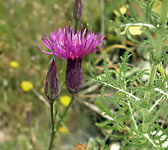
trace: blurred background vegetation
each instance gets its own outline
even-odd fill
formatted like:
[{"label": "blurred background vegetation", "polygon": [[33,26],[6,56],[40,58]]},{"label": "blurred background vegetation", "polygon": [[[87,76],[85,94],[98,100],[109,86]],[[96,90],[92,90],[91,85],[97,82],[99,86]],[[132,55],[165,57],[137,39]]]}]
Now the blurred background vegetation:
[{"label": "blurred background vegetation", "polygon": [[[72,26],[74,23],[72,16],[74,0],[0,0],[0,150],[30,150],[34,149],[41,150],[46,150],[50,139],[50,117],[49,110],[45,101],[46,98],[43,91],[46,74],[51,60],[53,56],[44,54],[38,51],[37,44],[39,43],[40,47],[44,48],[41,42],[41,37],[45,35],[46,32],[47,36],[54,28],[56,32],[60,27],[64,28],[70,21]],[[91,74],[98,74],[103,71],[103,57],[102,52],[105,51],[109,54],[107,56],[110,67],[117,69],[118,67],[116,63],[120,61],[119,56],[123,54],[123,50],[126,50],[129,46],[132,56],[130,62],[136,62],[137,57],[143,57],[136,52],[137,48],[137,41],[143,40],[142,31],[136,27],[132,33],[135,39],[131,40],[124,37],[126,36],[118,36],[118,29],[107,20],[113,20],[116,24],[123,20],[122,16],[127,15],[127,22],[129,22],[130,11],[128,6],[124,0],[106,0],[103,7],[102,0],[84,0],[84,16],[81,23],[85,26],[89,23],[89,28],[95,32],[107,33],[106,34],[105,48],[98,54],[91,54],[84,59],[83,70],[86,81]],[[87,100],[92,103],[94,99],[100,92],[99,84],[92,86],[89,82],[85,82],[82,90],[71,111],[65,120],[65,124],[59,130],[59,135],[56,140],[57,150],[71,150],[76,145],[80,143],[87,143],[88,139],[93,140],[97,137],[104,137],[104,136],[95,125],[95,121],[102,119],[98,115],[81,102]],[[66,103],[70,98],[64,84],[66,61],[61,61],[55,57],[61,80],[62,90],[61,94],[62,102],[61,109],[66,108]],[[140,16],[142,11],[136,2],[134,6],[137,10],[135,13]],[[157,5],[156,12],[159,12],[159,5]],[[115,62],[113,64],[109,62]]]},{"label": "blurred background vegetation", "polygon": [[[37,50],[37,46],[38,42],[42,48],[41,37],[45,35],[46,32],[47,36],[54,28],[56,32],[60,27],[64,28],[70,21],[73,26],[74,22],[72,16],[74,0],[7,0],[9,1],[0,0],[0,150],[30,150],[34,148],[41,150],[46,150],[48,146],[50,138],[50,116],[48,107],[42,100],[46,98],[43,91],[46,74],[51,60],[53,56],[45,55]],[[57,137],[57,149],[71,149],[79,142],[86,142],[88,135],[81,132],[82,128],[80,124],[88,120],[87,116],[85,121],[80,119],[81,113],[67,116],[67,128],[63,127],[59,129],[61,138]],[[86,23],[90,24],[89,28],[95,31],[100,31],[100,25],[96,25],[100,20],[100,6],[98,1],[84,1],[85,13],[83,20],[85,27]],[[60,75],[62,87],[62,96],[63,100],[62,109],[66,106],[66,102],[69,97],[68,93],[63,84],[64,82],[66,61],[61,62],[60,60],[55,58]],[[68,130],[77,134],[76,136],[68,135]],[[80,113],[79,109],[77,105],[75,111]],[[91,128],[87,125],[83,125],[83,128]],[[69,123],[68,118],[71,119]],[[78,122],[74,120],[80,120]],[[78,129],[80,129],[78,134]]]}]

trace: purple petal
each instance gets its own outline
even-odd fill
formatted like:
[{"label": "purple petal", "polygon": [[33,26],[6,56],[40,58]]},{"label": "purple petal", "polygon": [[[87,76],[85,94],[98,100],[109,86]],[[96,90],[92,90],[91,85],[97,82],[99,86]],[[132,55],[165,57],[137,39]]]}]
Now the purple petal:
[{"label": "purple petal", "polygon": [[61,59],[79,59],[77,58],[83,59],[81,58],[91,53],[98,51],[103,46],[99,46],[99,45],[103,40],[105,37],[105,35],[101,37],[99,33],[95,34],[91,31],[88,30],[88,24],[86,28],[83,32],[83,25],[81,25],[81,30],[80,30],[75,33],[74,32],[74,28],[70,26],[70,23],[68,27],[66,26],[64,29],[59,28],[57,35],[56,32],[53,30],[50,35],[50,38],[47,37],[47,35],[45,35],[46,39],[42,38],[41,39],[43,43],[48,49],[52,50],[52,52],[48,52],[42,51],[38,45],[38,49],[42,52],[46,54],[52,54]]},{"label": "purple petal", "polygon": [[42,51],[39,46],[38,44],[37,47],[38,48],[40,52],[42,52],[46,54],[53,54],[53,52],[50,52]]},{"label": "purple petal", "polygon": [[43,43],[47,48],[51,50],[51,48],[48,42],[42,37],[41,39]]},{"label": "purple petal", "polygon": [[51,31],[50,38],[51,43],[52,42],[56,42],[57,37],[54,29],[52,33]]}]

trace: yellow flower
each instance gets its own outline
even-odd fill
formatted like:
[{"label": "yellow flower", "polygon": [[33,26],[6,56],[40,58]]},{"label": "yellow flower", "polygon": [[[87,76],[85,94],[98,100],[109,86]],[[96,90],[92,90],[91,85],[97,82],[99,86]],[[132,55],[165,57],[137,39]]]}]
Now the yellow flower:
[{"label": "yellow flower", "polygon": [[67,134],[68,132],[67,128],[63,126],[62,126],[58,129],[59,133],[63,134]]},{"label": "yellow flower", "polygon": [[141,35],[142,33],[141,27],[139,26],[130,26],[128,29],[131,35]]},{"label": "yellow flower", "polygon": [[31,82],[27,81],[22,81],[21,86],[21,88],[25,91],[29,91],[33,88],[33,84]]},{"label": "yellow flower", "polygon": [[152,7],[152,11],[156,12],[156,13],[160,14],[162,3],[160,0],[156,0],[153,4]]},{"label": "yellow flower", "polygon": [[43,86],[40,90],[40,91],[43,95],[44,92],[44,90]]},{"label": "yellow flower", "polygon": [[68,106],[69,102],[70,104],[71,97],[67,96],[61,96],[60,99],[61,103],[65,106]]},{"label": "yellow flower", "polygon": [[[127,10],[126,7],[122,6],[120,8],[121,15],[122,13],[124,15],[125,14]],[[114,14],[117,16],[120,16],[119,12],[116,10],[114,10]]]},{"label": "yellow flower", "polygon": [[19,63],[16,61],[11,61],[10,63],[10,67],[14,68],[18,68],[19,67]]}]

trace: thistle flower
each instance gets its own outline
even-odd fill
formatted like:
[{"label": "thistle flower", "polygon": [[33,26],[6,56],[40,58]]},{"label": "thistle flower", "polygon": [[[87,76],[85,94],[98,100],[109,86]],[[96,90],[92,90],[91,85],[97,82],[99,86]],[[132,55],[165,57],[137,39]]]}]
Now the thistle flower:
[{"label": "thistle flower", "polygon": [[60,86],[58,74],[56,66],[54,59],[53,59],[50,65],[50,67],[47,74],[45,85],[45,87],[44,91],[50,102],[52,102],[59,96],[60,92]]},{"label": "thistle flower", "polygon": [[76,35],[74,32],[74,28],[69,25],[69,30],[67,30],[67,26],[65,29],[59,29],[58,34],[54,31],[50,33],[50,37],[49,39],[46,35],[46,40],[42,37],[41,39],[43,43],[47,48],[51,50],[51,52],[42,51],[38,45],[38,49],[42,52],[46,54],[50,54],[54,55],[58,58],[63,59],[67,59],[68,63],[67,62],[66,77],[66,86],[70,93],[73,94],[78,93],[81,87],[83,78],[82,75],[81,65],[83,57],[89,54],[100,50],[100,48],[102,48],[97,46],[101,43],[105,36],[101,37],[98,32],[96,35],[90,31],[88,33],[88,26],[83,32],[83,25],[81,25],[81,30],[77,31]]}]

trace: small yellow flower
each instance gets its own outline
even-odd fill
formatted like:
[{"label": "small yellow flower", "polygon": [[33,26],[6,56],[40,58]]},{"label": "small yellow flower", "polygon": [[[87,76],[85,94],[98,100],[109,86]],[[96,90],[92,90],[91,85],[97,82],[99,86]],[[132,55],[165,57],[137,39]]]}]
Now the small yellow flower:
[{"label": "small yellow flower", "polygon": [[60,99],[60,101],[65,107],[68,106],[69,102],[70,104],[71,97],[67,96],[61,96]]},{"label": "small yellow flower", "polygon": [[[122,6],[120,8],[121,15],[122,13],[124,15],[126,13],[127,9],[126,7]],[[114,10],[114,14],[117,16],[120,16],[119,12],[116,10]]]},{"label": "small yellow flower", "polygon": [[130,26],[128,29],[131,35],[141,35],[142,33],[141,27],[139,26]]},{"label": "small yellow flower", "polygon": [[156,12],[156,13],[160,14],[162,3],[160,0],[156,0],[153,4],[152,7],[152,11]]},{"label": "small yellow flower", "polygon": [[40,90],[40,91],[43,95],[44,92],[44,90],[43,86]]},{"label": "small yellow flower", "polygon": [[59,133],[63,134],[67,134],[68,132],[67,128],[63,126],[62,126],[58,129]]},{"label": "small yellow flower", "polygon": [[10,63],[10,67],[14,68],[18,68],[19,67],[19,63],[16,61],[11,61]]},{"label": "small yellow flower", "polygon": [[31,82],[27,81],[22,81],[21,86],[21,88],[25,91],[29,91],[33,88],[33,84]]}]

